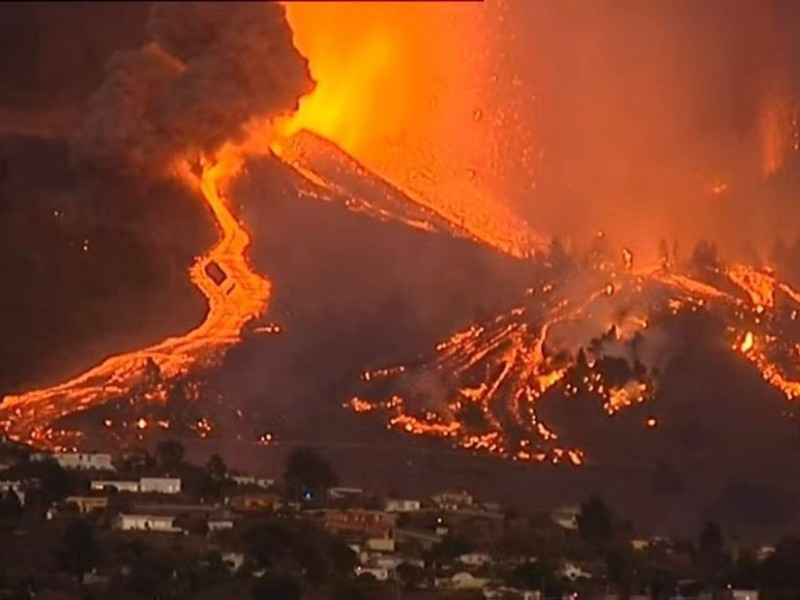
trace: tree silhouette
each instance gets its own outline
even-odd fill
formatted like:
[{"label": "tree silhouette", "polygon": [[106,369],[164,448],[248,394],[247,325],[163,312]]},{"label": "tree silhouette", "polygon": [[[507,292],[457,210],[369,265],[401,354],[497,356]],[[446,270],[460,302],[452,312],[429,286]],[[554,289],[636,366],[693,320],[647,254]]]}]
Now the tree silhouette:
[{"label": "tree silhouette", "polygon": [[84,574],[94,567],[99,557],[99,551],[94,534],[94,529],[91,523],[84,519],[77,519],[70,522],[65,529],[57,555],[59,563],[63,569],[75,575],[82,581]]},{"label": "tree silhouette", "polygon": [[14,490],[10,489],[4,492],[0,492],[0,518],[11,519],[18,517],[22,511],[22,505],[18,496]]},{"label": "tree silhouette", "polygon": [[296,580],[289,576],[280,574],[267,573],[255,581],[251,590],[251,596],[253,600],[300,600],[301,596],[301,592],[300,587]]},{"label": "tree silhouette", "polygon": [[338,479],[330,464],[313,450],[309,448],[299,448],[291,453],[288,458],[283,478],[286,493],[288,498],[292,500],[318,500],[324,498],[329,488],[337,484]]},{"label": "tree silhouette", "polygon": [[183,445],[176,440],[166,440],[158,443],[155,453],[155,457],[156,465],[159,470],[168,472],[173,471],[179,467],[183,461],[185,453],[185,449]]},{"label": "tree silhouette", "polygon": [[610,540],[613,534],[613,516],[610,510],[602,500],[597,496],[593,495],[587,501],[582,504],[580,513],[577,518],[579,535],[583,539],[591,543],[598,549],[604,548]]},{"label": "tree silhouette", "polygon": [[217,454],[213,454],[206,465],[206,472],[213,481],[221,481],[226,479],[228,475],[228,469],[222,458]]}]

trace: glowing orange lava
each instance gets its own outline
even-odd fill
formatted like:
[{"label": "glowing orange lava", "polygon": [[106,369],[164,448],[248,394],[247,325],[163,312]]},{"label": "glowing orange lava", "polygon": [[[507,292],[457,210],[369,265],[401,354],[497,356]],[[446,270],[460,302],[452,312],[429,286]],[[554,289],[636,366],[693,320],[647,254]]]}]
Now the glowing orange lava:
[{"label": "glowing orange lava", "polygon": [[[224,148],[214,161],[203,165],[202,174],[198,179],[184,165],[180,174],[187,183],[200,191],[220,231],[220,238],[216,245],[193,265],[190,272],[192,281],[207,300],[208,308],[205,318],[199,326],[183,335],[169,338],[148,348],[111,357],[92,369],[70,380],[55,386],[6,397],[0,408],[0,422],[6,434],[13,439],[31,442],[40,446],[54,446],[59,442],[50,425],[60,417],[97,406],[123,394],[145,378],[156,365],[164,378],[171,378],[190,369],[217,359],[222,351],[239,341],[244,326],[265,311],[270,297],[270,283],[250,267],[246,252],[251,241],[248,232],[233,214],[219,189],[232,177],[236,175],[241,165],[239,155],[232,148]],[[216,271],[225,274],[219,284],[209,272],[210,268]],[[141,430],[148,426],[147,421],[141,420],[136,424]]]},{"label": "glowing orange lava", "polygon": [[[498,249],[520,256],[541,245],[541,239],[493,193],[491,168],[498,162],[498,150],[492,141],[491,37],[486,21],[494,3],[289,2],[285,5],[297,48],[307,57],[316,86],[313,92],[300,100],[299,110],[279,125],[284,138],[306,129],[332,141],[368,167],[408,193],[413,198],[471,232],[474,237]],[[272,145],[280,155],[282,143]]]}]

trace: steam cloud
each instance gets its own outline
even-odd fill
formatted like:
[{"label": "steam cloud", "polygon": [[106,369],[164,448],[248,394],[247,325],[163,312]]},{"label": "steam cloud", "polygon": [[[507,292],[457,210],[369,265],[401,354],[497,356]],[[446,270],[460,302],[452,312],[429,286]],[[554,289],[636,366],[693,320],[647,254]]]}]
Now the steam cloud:
[{"label": "steam cloud", "polygon": [[245,125],[253,118],[269,116],[295,107],[298,98],[313,88],[306,61],[293,46],[292,35],[282,5],[266,2],[167,2],[152,4],[147,27],[151,40],[139,50],[115,53],[106,66],[107,78],[90,101],[89,114],[73,145],[76,160],[103,168],[118,169],[140,173],[162,168],[174,157],[191,152],[207,152],[241,136]]}]

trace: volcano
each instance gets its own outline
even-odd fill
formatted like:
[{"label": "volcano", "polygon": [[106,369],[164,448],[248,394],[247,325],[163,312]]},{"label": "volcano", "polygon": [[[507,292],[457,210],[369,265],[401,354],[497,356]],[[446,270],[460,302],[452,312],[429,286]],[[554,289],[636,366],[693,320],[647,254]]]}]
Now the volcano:
[{"label": "volcano", "polygon": [[[11,294],[4,297],[3,397],[0,424],[8,437],[50,449],[124,447],[182,435],[198,455],[228,449],[231,465],[275,472],[286,451],[298,445],[319,445],[347,480],[379,491],[397,487],[421,495],[444,486],[459,486],[523,508],[580,500],[597,489],[631,518],[651,529],[674,533],[712,516],[735,533],[769,532],[795,525],[793,505],[800,491],[791,474],[797,467],[796,399],[800,396],[800,294],[791,265],[800,254],[784,247],[782,260],[732,260],[704,241],[688,255],[653,237],[655,263],[643,261],[620,239],[599,231],[583,248],[539,234],[518,218],[483,219],[497,211],[483,196],[447,197],[473,188],[479,170],[454,168],[455,186],[425,185],[423,194],[378,169],[388,144],[369,144],[369,127],[359,121],[363,159],[333,138],[350,123],[336,123],[327,136],[297,127],[331,115],[312,112],[327,103],[305,102],[285,129],[270,121],[269,135],[244,149],[214,130],[214,152],[140,121],[146,149],[159,148],[158,178],[121,172],[90,173],[74,169],[63,136],[73,135],[59,110],[37,125],[6,117],[0,166],[6,233],[0,243]],[[181,83],[188,66],[217,65],[218,56],[190,62],[167,32],[162,48],[144,45],[130,64],[159,67],[164,81]],[[449,142],[493,152],[470,133],[485,122],[483,109],[469,108],[467,128]],[[180,117],[176,132],[195,134],[181,103],[167,103],[168,111],[134,111],[136,115]],[[239,114],[210,103],[191,104],[220,118],[233,116],[234,130],[246,132]],[[139,146],[108,144],[101,155],[114,164]],[[126,106],[125,85],[109,85],[100,100]],[[783,141],[778,169],[785,175],[796,168]],[[304,64],[291,51],[287,28],[281,35],[304,86]],[[403,130],[405,110],[396,110],[387,134]],[[90,130],[100,138],[111,129],[98,117]],[[727,183],[714,183],[714,198],[729,198]],[[247,45],[225,36],[249,60]],[[208,22],[228,13],[212,6]],[[237,96],[244,113],[252,98]],[[328,81],[344,81],[336,68]],[[217,46],[195,44],[192,53]],[[288,101],[308,88],[285,93]],[[456,92],[444,105],[456,107]],[[651,234],[641,227],[637,242]]]},{"label": "volcano", "polygon": [[[794,289],[766,272],[744,276],[736,269],[699,253],[684,264],[639,269],[628,255],[599,237],[590,255],[577,258],[553,252],[521,259],[494,250],[430,212],[329,144],[315,146],[329,164],[347,165],[326,173],[314,170],[314,161],[289,163],[274,156],[250,160],[230,194],[253,234],[253,267],[269,275],[274,290],[269,311],[217,367],[194,373],[189,434],[199,440],[193,450],[202,454],[221,447],[252,449],[266,431],[271,438],[262,453],[232,451],[247,468],[279,463],[281,455],[297,444],[319,445],[352,480],[379,489],[409,485],[422,494],[446,483],[474,488],[477,475],[508,502],[544,506],[600,489],[643,524],[679,529],[694,526],[696,514],[721,515],[744,531],[768,531],[793,521],[789,507],[798,490],[784,474],[795,467],[798,432],[788,382],[795,330]],[[153,416],[153,405],[132,393],[108,398],[108,404],[57,420],[53,426],[80,431],[84,447],[137,443],[149,433],[136,424],[174,421],[161,435],[176,433],[188,396],[173,389],[165,394],[164,414]],[[766,285],[763,296],[756,295],[755,281]],[[773,361],[781,370],[764,369],[765,360]],[[198,437],[200,420],[208,425]]]}]

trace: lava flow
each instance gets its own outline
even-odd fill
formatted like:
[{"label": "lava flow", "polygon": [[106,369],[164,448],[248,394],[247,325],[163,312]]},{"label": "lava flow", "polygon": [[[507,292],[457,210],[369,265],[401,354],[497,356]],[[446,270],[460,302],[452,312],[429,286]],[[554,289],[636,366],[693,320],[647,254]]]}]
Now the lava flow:
[{"label": "lava flow", "polygon": [[[237,342],[245,325],[265,311],[270,297],[270,283],[249,266],[247,255],[250,238],[247,231],[234,215],[220,190],[238,171],[241,162],[235,152],[223,149],[214,161],[203,164],[201,176],[194,175],[186,165],[179,171],[182,178],[201,193],[220,231],[220,239],[208,253],[197,260],[190,270],[191,280],[207,301],[208,309],[202,324],[184,335],[168,338],[148,348],[113,356],[86,372],[59,385],[5,397],[0,409],[0,422],[8,438],[29,442],[40,447],[59,447],[61,435],[52,426],[60,417],[97,406],[121,396],[145,380],[156,369],[162,379],[170,379],[198,366],[212,362],[226,349]],[[155,390],[149,399],[155,401],[165,401]]]},{"label": "lava flow", "polygon": [[[457,447],[523,460],[581,465],[587,458],[580,448],[566,446],[540,416],[536,404],[548,393],[596,398],[609,415],[655,397],[659,375],[669,362],[669,344],[664,343],[670,321],[683,314],[703,312],[724,326],[724,345],[742,354],[761,374],[763,379],[791,400],[800,399],[800,294],[770,271],[740,265],[688,264],[633,269],[633,254],[623,248],[621,261],[602,260],[588,267],[580,267],[565,257],[559,268],[553,255],[535,287],[529,289],[525,304],[484,323],[475,324],[437,345],[434,353],[415,363],[364,372],[364,393],[345,405],[358,413],[377,412],[385,414],[390,429],[447,439]],[[655,428],[657,419],[644,411],[643,424]]]}]

